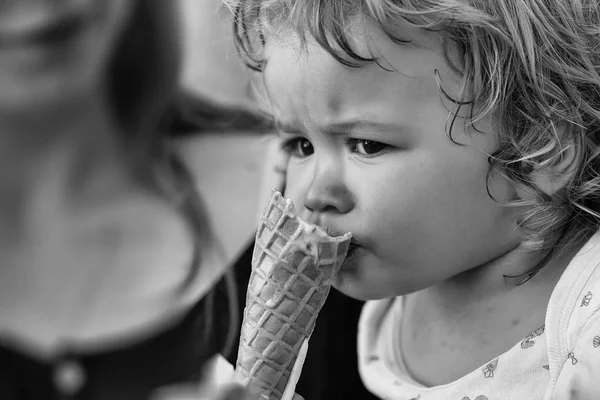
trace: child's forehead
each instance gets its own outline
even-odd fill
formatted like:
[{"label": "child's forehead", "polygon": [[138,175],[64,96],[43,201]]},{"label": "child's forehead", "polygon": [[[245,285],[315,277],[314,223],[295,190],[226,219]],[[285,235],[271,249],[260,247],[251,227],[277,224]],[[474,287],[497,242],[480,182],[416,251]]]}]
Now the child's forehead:
[{"label": "child's forehead", "polygon": [[327,126],[339,119],[358,119],[392,121],[396,122],[410,119],[416,113],[421,113],[432,105],[440,107],[440,97],[434,71],[438,71],[448,92],[453,93],[459,85],[460,79],[447,63],[439,43],[439,36],[407,27],[404,32],[406,38],[412,39],[412,43],[400,44],[389,38],[385,32],[372,21],[356,19],[348,32],[348,42],[358,54],[364,57],[375,57],[378,62],[366,62],[357,67],[349,67],[337,60],[313,38],[308,38],[304,45],[299,34],[288,32],[267,38],[265,50],[266,65],[261,78],[265,93],[260,97],[268,100],[268,107],[278,119],[299,118]]},{"label": "child's forehead", "polygon": [[[349,46],[361,57],[383,59],[403,50],[401,48],[416,48],[443,54],[445,50],[444,34],[443,30],[427,30],[416,27],[403,20],[392,21],[384,27],[374,20],[362,14],[349,18],[344,29],[345,38]],[[286,25],[280,26],[276,34],[267,36],[267,43],[272,40],[282,47],[293,46],[300,53],[307,50],[306,46],[297,44],[303,41],[309,48],[325,38],[316,38],[310,35],[302,21],[296,21],[296,25]],[[336,51],[343,55],[344,50],[338,47],[330,33],[326,39]],[[394,39],[389,38],[391,33]]]},{"label": "child's forehead", "polygon": [[[442,58],[431,52],[412,53],[408,51],[400,72],[385,70],[373,62],[358,68],[350,68],[343,65],[322,50],[324,54],[319,53],[319,59],[315,61],[315,53],[298,62],[293,55],[282,53],[274,56],[267,64],[262,80],[266,96],[260,96],[268,101],[268,107],[275,118],[293,127],[283,130],[293,132],[299,130],[297,126],[308,126],[323,131],[341,131],[338,126],[340,121],[367,129],[369,124],[376,123],[378,132],[384,126],[404,124],[431,109],[442,107],[437,85],[433,73],[434,68],[441,68],[444,62]],[[429,69],[425,69],[422,65],[427,65]]]},{"label": "child's forehead", "polygon": [[460,78],[448,64],[446,60],[439,35],[432,32],[427,32],[408,26],[402,26],[404,36],[411,42],[400,44],[393,40],[375,23],[364,18],[354,20],[348,34],[348,42],[355,52],[365,58],[374,58],[378,62],[365,62],[356,67],[348,67],[334,57],[313,38],[307,37],[304,43],[299,35],[289,31],[285,34],[267,38],[265,55],[267,61],[263,76],[267,88],[273,81],[278,80],[288,86],[298,79],[302,80],[301,91],[315,92],[318,88],[314,85],[327,85],[329,89],[333,87],[345,92],[361,91],[360,86],[383,85],[387,87],[394,86],[399,90],[404,90],[411,79],[425,79],[434,84],[434,70],[443,78],[447,90],[452,91],[454,84],[459,82]]},{"label": "child's forehead", "polygon": [[365,16],[359,15],[351,19],[348,31],[351,35],[360,38],[361,36],[366,37],[366,41],[378,42],[390,40],[389,36],[392,35],[397,41],[401,41],[408,45],[432,51],[443,51],[443,38],[445,34],[441,27],[437,30],[427,30],[415,26],[401,19],[391,21],[384,27],[374,20]]}]

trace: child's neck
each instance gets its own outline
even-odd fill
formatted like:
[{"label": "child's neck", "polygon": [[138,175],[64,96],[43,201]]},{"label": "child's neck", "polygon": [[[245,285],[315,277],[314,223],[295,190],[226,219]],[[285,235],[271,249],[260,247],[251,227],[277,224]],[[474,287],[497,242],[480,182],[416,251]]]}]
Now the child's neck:
[{"label": "child's neck", "polygon": [[486,264],[462,273],[426,289],[429,295],[439,299],[443,305],[463,311],[467,308],[476,307],[483,303],[494,302],[502,302],[506,296],[512,296],[521,291],[530,292],[545,288],[553,288],[556,284],[572,258],[576,255],[584,243],[579,243],[568,248],[544,267],[530,280],[519,286],[520,278],[511,279],[511,277],[525,276],[530,269],[537,264],[541,257],[538,253],[529,251],[519,246]]},{"label": "child's neck", "polygon": [[406,297],[405,310],[401,328],[400,344],[408,370],[416,380],[430,386],[448,383],[460,378],[508,350],[530,333],[544,324],[547,306],[553,290],[560,277],[581,246],[574,246],[551,262],[529,281],[519,286],[507,284],[503,275],[517,275],[527,270],[518,271],[516,266],[535,265],[535,255],[517,248],[488,264]]}]

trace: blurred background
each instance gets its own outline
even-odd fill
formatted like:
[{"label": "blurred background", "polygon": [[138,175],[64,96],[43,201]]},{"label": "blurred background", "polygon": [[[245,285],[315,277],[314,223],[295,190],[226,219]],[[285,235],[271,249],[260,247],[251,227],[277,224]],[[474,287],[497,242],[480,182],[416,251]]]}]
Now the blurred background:
[{"label": "blurred background", "polygon": [[223,246],[229,261],[233,260],[253,236],[257,217],[273,186],[268,168],[264,166],[265,154],[268,150],[268,133],[255,127],[255,121],[242,115],[234,115],[240,111],[254,109],[247,90],[251,74],[237,55],[232,36],[232,14],[219,0],[179,0],[183,16],[185,62],[182,77],[182,86],[194,96],[200,96],[215,104],[215,113],[232,113],[236,126],[233,130],[214,129],[202,132],[190,132],[180,139],[182,151],[190,162],[197,177],[200,190],[207,204],[216,234]]},{"label": "blurred background", "polygon": [[183,14],[186,61],[183,72],[183,84],[193,92],[207,96],[211,99],[222,104],[241,106],[250,106],[246,89],[250,73],[238,59],[231,35],[232,29],[232,17],[228,9],[223,5],[221,0],[179,0]]}]

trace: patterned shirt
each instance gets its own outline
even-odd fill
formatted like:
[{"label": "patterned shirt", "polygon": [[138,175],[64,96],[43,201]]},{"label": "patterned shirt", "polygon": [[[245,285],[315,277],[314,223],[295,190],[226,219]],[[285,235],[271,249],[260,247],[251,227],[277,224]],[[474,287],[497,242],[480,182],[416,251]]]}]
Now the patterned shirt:
[{"label": "patterned shirt", "polygon": [[402,317],[402,297],[368,302],[362,312],[358,333],[359,369],[365,385],[372,393],[385,400],[507,400],[511,399],[546,400],[564,400],[600,399],[600,230],[588,242],[571,262],[557,284],[548,303],[545,324],[529,334],[509,350],[454,382],[439,386],[425,387],[411,378],[398,351],[394,349],[393,341],[398,336],[396,330]]}]

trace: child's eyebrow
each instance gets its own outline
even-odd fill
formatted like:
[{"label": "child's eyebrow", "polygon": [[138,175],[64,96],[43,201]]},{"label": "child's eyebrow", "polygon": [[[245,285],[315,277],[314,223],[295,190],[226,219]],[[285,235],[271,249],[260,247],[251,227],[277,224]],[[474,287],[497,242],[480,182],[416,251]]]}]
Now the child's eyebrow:
[{"label": "child's eyebrow", "polygon": [[323,128],[323,132],[334,135],[337,134],[350,134],[354,131],[359,130],[363,131],[366,130],[373,130],[379,132],[395,133],[400,132],[407,132],[411,130],[406,125],[395,122],[381,121],[366,119],[352,119],[354,120],[344,121],[328,124]]},{"label": "child's eyebrow", "polygon": [[297,127],[292,124],[285,122],[276,118],[274,118],[274,123],[276,131],[284,133],[297,134],[302,134],[303,130]]},{"label": "child's eyebrow", "polygon": [[[335,136],[338,135],[350,135],[358,130],[362,131],[369,130],[385,133],[389,133],[410,132],[410,128],[403,124],[395,122],[381,121],[366,119],[353,119],[346,121],[342,121],[325,124],[319,129],[322,133]],[[277,131],[282,133],[297,134],[304,134],[305,130],[294,125],[277,119],[275,119],[274,124]]]}]

